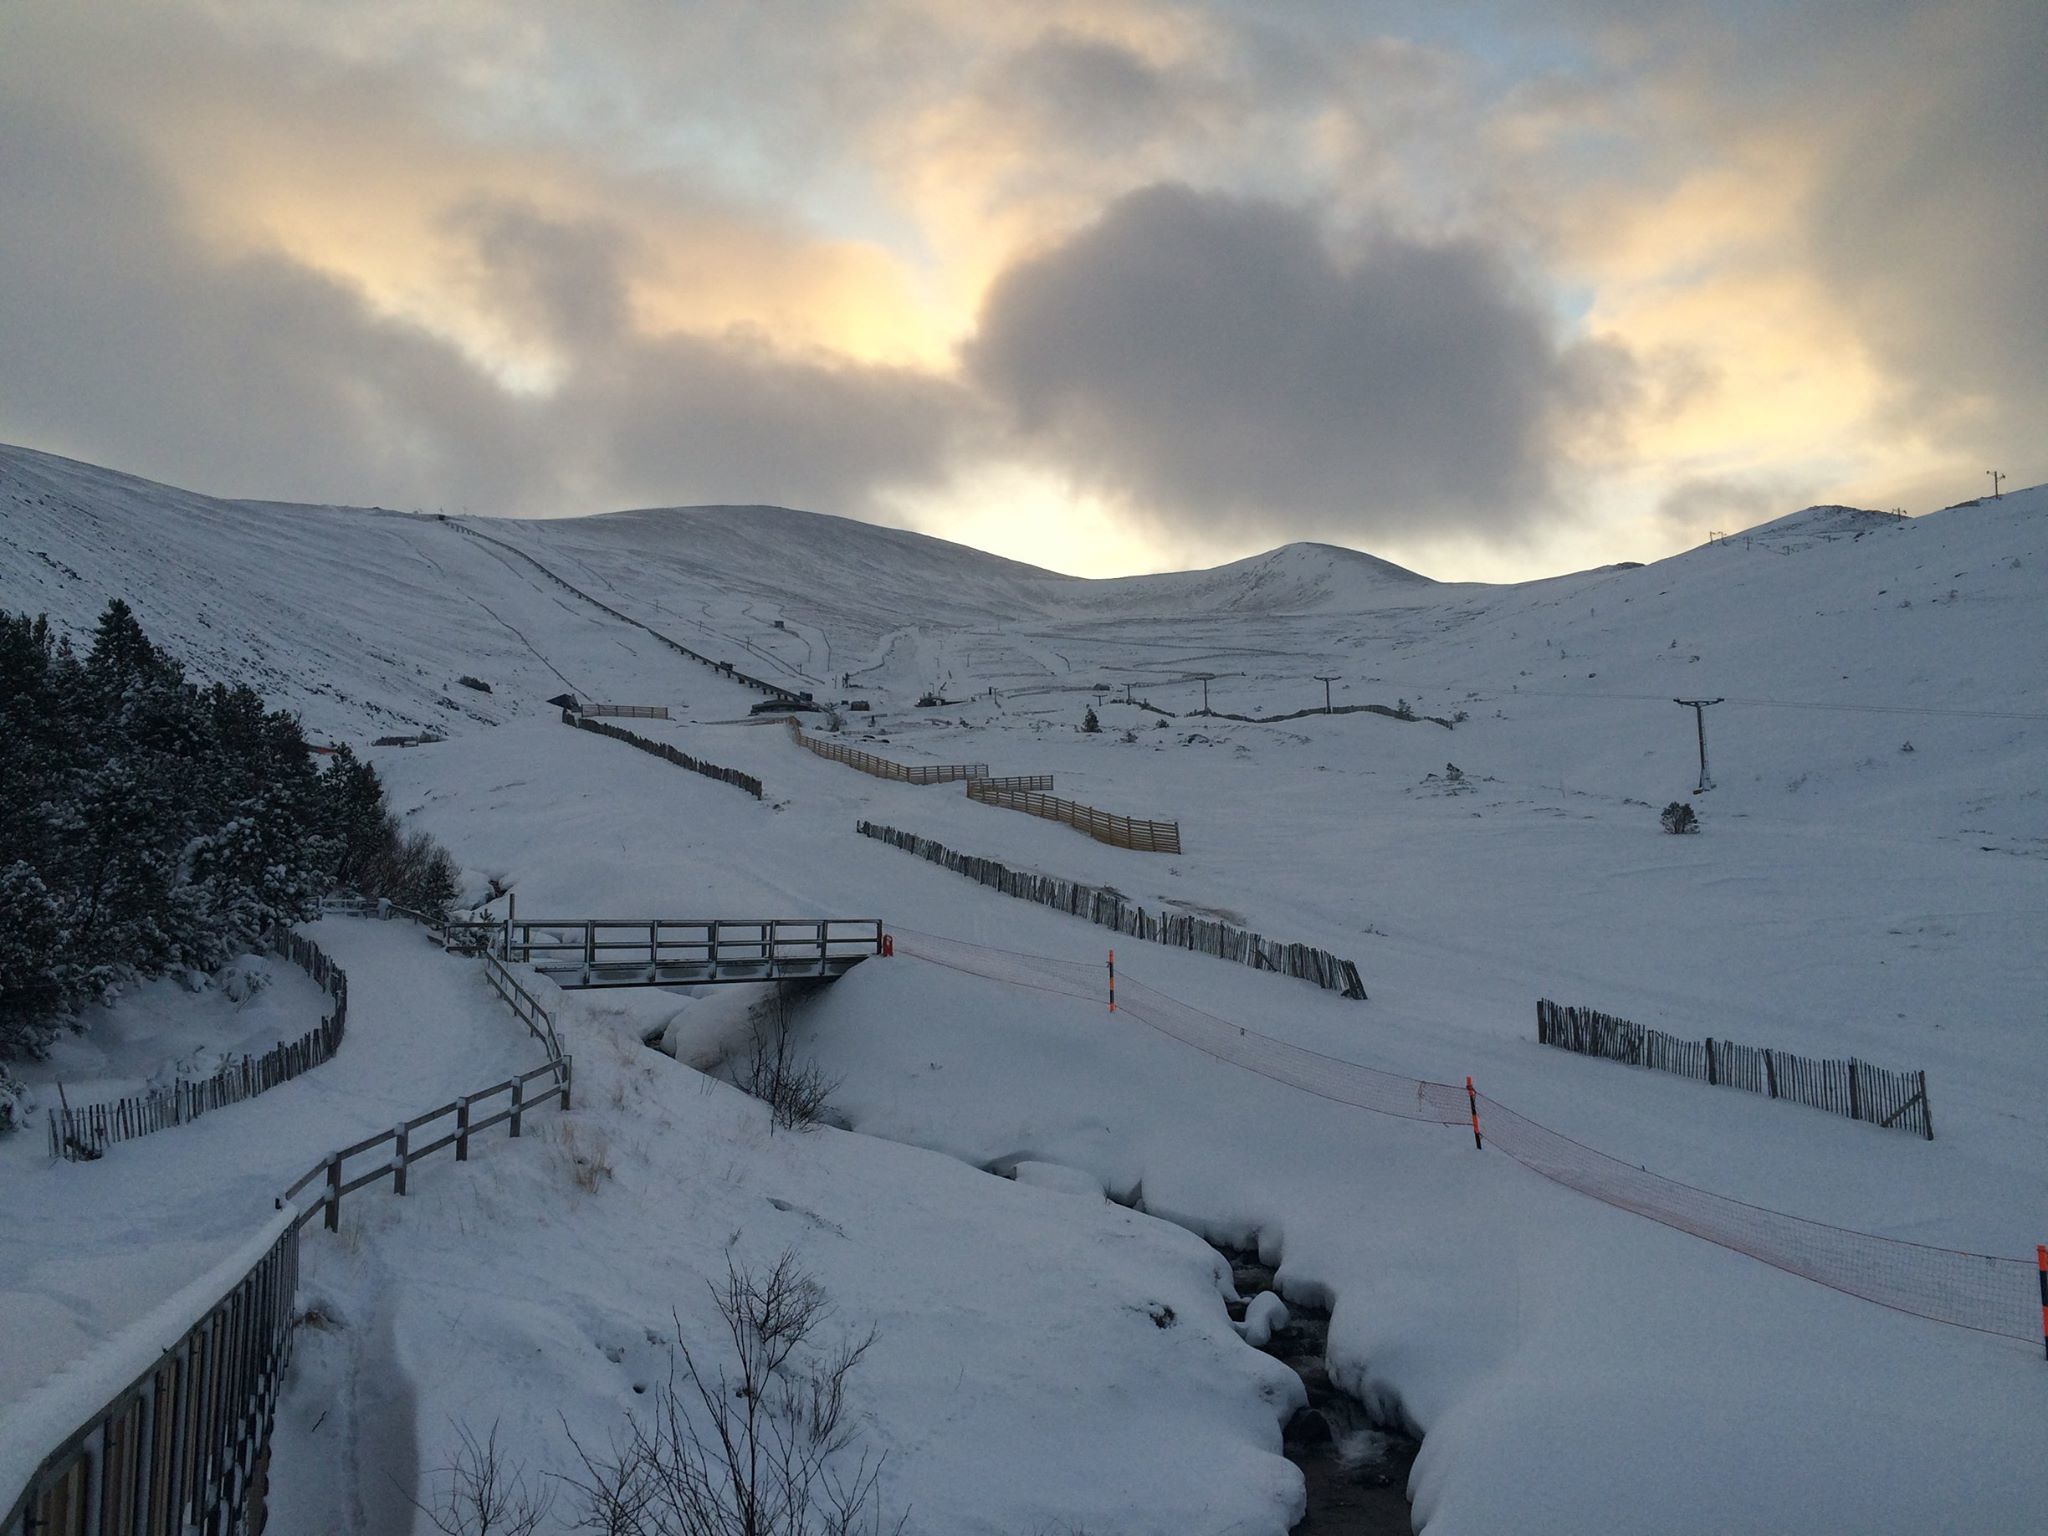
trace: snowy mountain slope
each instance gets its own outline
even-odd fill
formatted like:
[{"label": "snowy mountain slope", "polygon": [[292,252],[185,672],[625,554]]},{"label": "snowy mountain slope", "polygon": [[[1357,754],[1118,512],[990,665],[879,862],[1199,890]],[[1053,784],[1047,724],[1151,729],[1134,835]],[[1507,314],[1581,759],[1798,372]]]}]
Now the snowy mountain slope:
[{"label": "snowy mountain slope", "polygon": [[[1139,856],[956,794],[874,780],[800,752],[777,726],[732,723],[755,698],[578,601],[512,557],[426,518],[216,503],[29,454],[0,455],[0,599],[86,623],[110,592],[336,731],[379,730],[394,702],[452,729],[442,747],[376,754],[397,801],[476,869],[516,881],[521,912],[881,912],[893,925],[1101,966],[1105,936],[854,836],[863,816],[1015,864],[1114,886],[1148,907],[1208,911],[1356,957],[1373,997],[1363,1006],[1199,956],[1120,945],[1120,972],[1309,1049],[1446,1082],[1471,1072],[1491,1097],[1618,1158],[1757,1204],[1925,1243],[2024,1257],[2048,1208],[2048,1055],[2038,1039],[2048,908],[2048,492],[2037,489],[1903,523],[1823,508],[1661,562],[1498,588],[1425,584],[1346,553],[1296,546],[1216,571],[1090,584],[804,514],[687,513],[476,526],[683,642],[794,681],[853,673],[883,755],[1058,773],[1060,792],[1111,809],[1181,819],[1185,856]],[[1595,1202],[1533,1186],[1459,1138],[1324,1108],[1078,1007],[894,960],[833,989],[804,1018],[857,1126],[980,1162],[1029,1154],[1128,1189],[1189,1226],[1285,1248],[1285,1282],[1337,1299],[1332,1368],[1428,1430],[1416,1488],[1433,1531],[2022,1529],[2048,1478],[2020,1442],[2048,1407],[2037,1351],[1889,1314]],[[1586,1003],[1666,1029],[1927,1070],[1939,1139],[1930,1143],[1753,1097],[1538,1048],[1529,1021],[1537,995]],[[680,706],[651,733],[766,780],[766,804],[551,721],[537,702],[567,679],[596,696]],[[1324,671],[1340,704],[1407,700],[1457,728],[1359,713],[1255,725],[1100,703],[1103,733],[1074,729],[1098,681],[1181,713],[1199,706],[1201,671],[1218,710],[1272,715],[1321,704]],[[1707,714],[1715,788],[1697,799],[1706,835],[1665,838],[1654,818],[1699,772],[1692,714],[1673,697],[1723,698]],[[459,671],[494,682],[490,697],[453,688]],[[935,685],[963,704],[912,708]]]}]

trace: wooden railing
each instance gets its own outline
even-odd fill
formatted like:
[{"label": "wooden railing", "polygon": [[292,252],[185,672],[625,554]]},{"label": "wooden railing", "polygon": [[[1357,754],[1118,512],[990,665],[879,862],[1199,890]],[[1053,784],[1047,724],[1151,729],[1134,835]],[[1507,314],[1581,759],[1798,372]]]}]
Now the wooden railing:
[{"label": "wooden railing", "polygon": [[668,706],[647,706],[592,703],[584,706],[582,712],[591,716],[603,716],[627,718],[656,718],[665,720],[671,718]]},{"label": "wooden railing", "polygon": [[966,783],[966,795],[978,802],[1006,807],[1067,824],[1102,842],[1134,850],[1177,854],[1182,852],[1178,822],[1143,820],[1117,815],[1050,795],[1007,787],[990,782],[971,780]]},{"label": "wooden railing", "polygon": [[873,956],[881,951],[882,922],[878,919],[529,919],[521,917],[505,923],[505,959],[538,967],[579,966],[587,970],[606,966],[659,967],[664,965],[741,966]]},{"label": "wooden railing", "polygon": [[799,745],[817,756],[842,763],[875,777],[918,785],[926,785],[989,778],[988,764],[904,765],[859,749],[821,740],[804,732],[793,716],[787,722],[793,737]]},{"label": "wooden railing", "polygon": [[[470,1138],[508,1121],[510,1137],[520,1137],[525,1114],[556,1099],[564,1111],[570,1108],[572,1059],[564,1054],[526,1072],[458,1098],[327,1155],[292,1184],[277,1201],[280,1209],[294,1210],[294,1229],[322,1212],[327,1231],[337,1230],[342,1197],[388,1178],[394,1195],[406,1195],[410,1166],[452,1146],[457,1161],[468,1160]],[[310,1202],[298,1203],[303,1191],[317,1184],[320,1192]],[[551,1080],[538,1091],[529,1092],[528,1085],[543,1077]],[[448,1128],[433,1134],[444,1121]]]}]

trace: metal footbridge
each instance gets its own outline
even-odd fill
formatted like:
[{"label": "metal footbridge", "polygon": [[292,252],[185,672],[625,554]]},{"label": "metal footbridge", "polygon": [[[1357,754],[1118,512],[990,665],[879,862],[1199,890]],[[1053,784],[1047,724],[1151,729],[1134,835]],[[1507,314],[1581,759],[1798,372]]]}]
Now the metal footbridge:
[{"label": "metal footbridge", "polygon": [[885,941],[881,919],[557,919],[520,917],[489,925],[506,961],[527,964],[565,989],[836,979],[866,959],[884,953]]}]

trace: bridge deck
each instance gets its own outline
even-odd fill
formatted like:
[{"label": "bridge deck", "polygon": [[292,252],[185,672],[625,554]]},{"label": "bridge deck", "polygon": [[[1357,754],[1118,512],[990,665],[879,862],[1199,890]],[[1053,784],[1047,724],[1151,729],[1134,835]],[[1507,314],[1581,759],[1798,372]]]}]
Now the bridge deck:
[{"label": "bridge deck", "polygon": [[587,966],[580,963],[535,962],[533,968],[565,989],[640,986],[667,986],[741,983],[798,979],[836,979],[870,956],[854,955],[767,960],[665,961],[658,964],[613,962]]}]

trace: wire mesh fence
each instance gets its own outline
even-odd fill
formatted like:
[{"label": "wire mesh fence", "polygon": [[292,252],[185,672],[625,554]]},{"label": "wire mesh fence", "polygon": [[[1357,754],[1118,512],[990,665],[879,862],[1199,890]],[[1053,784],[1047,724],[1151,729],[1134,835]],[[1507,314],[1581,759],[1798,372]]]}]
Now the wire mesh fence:
[{"label": "wire mesh fence", "polygon": [[[1592,1198],[1743,1254],[1783,1271],[1893,1310],[1988,1334],[2035,1342],[2042,1338],[2036,1262],[1890,1238],[1753,1205],[1668,1178],[1578,1142],[1458,1085],[1409,1078],[1295,1046],[1180,1002],[1126,975],[1118,976],[1117,1011],[1228,1064],[1334,1102],[1404,1119],[1465,1127],[1475,1107],[1485,1143],[1537,1174]],[[955,969],[1090,1001],[1103,998],[1098,967],[898,931],[896,951]]]}]

